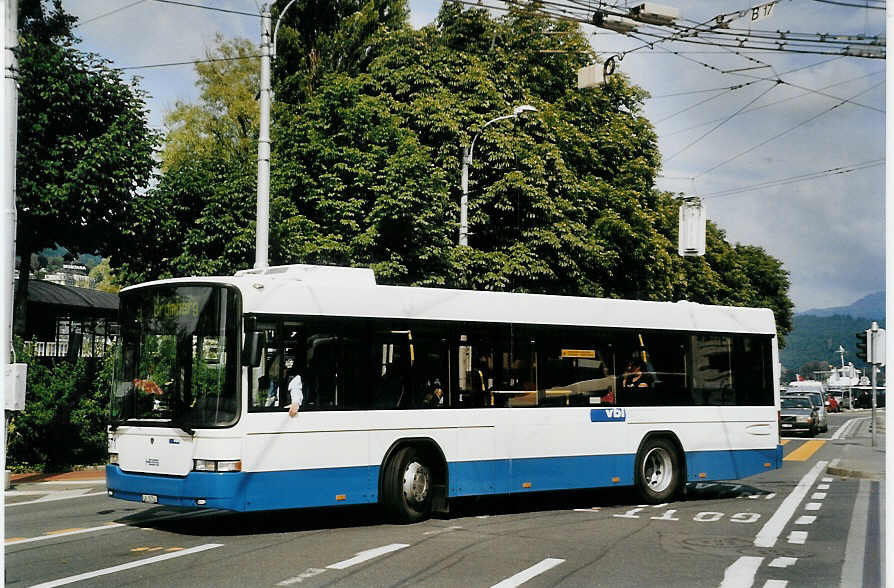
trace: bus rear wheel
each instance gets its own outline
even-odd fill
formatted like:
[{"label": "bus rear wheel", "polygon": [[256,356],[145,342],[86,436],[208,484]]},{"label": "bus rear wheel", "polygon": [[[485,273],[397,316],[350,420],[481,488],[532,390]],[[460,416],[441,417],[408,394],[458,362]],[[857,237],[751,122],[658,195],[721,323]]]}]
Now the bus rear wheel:
[{"label": "bus rear wheel", "polygon": [[644,502],[648,504],[657,504],[670,501],[677,496],[682,486],[682,469],[680,465],[680,455],[672,442],[665,438],[660,437],[647,440],[643,445],[638,453],[636,463],[635,482],[638,493]]},{"label": "bus rear wheel", "polygon": [[431,511],[433,484],[432,467],[426,455],[415,447],[410,446],[398,450],[388,463],[383,482],[383,502],[390,515],[402,522],[413,523],[428,517]]}]

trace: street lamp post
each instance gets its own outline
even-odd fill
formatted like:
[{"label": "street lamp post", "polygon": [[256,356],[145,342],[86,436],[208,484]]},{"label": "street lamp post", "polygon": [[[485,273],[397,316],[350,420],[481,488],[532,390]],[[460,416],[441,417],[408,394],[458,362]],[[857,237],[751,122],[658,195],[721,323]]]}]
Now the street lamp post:
[{"label": "street lamp post", "polygon": [[474,136],[469,147],[463,146],[462,151],[462,166],[461,187],[462,191],[460,209],[459,245],[464,246],[468,246],[468,178],[469,168],[472,161],[475,142],[484,129],[491,124],[498,121],[512,118],[516,118],[524,112],[537,112],[537,109],[533,106],[525,104],[515,107],[512,114],[497,117],[485,123],[479,131]]},{"label": "street lamp post", "polygon": [[256,224],[256,249],[255,268],[266,268],[268,264],[270,168],[270,129],[271,119],[270,115],[272,100],[271,63],[276,55],[276,39],[283,16],[295,1],[291,0],[284,8],[278,18],[271,42],[271,14],[267,5],[263,6],[262,13],[261,65],[259,103],[260,108],[258,152],[257,199]]}]

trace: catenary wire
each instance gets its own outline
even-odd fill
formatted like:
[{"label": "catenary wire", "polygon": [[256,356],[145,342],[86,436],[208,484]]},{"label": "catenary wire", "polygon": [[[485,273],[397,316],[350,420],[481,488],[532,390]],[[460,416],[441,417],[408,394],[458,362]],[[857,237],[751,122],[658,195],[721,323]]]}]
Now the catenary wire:
[{"label": "catenary wire", "polygon": [[96,16],[79,22],[75,24],[73,28],[76,28],[93,22],[112,15],[125,10],[133,7],[139,4],[146,2],[148,0],[136,0],[136,1],[126,5],[110,11],[101,14]]},{"label": "catenary wire", "polygon": [[251,55],[249,56],[242,56],[223,58],[219,58],[201,59],[185,61],[135,66],[131,66],[111,68],[117,70],[134,70],[156,68],[189,65],[193,65],[203,63],[207,63],[231,61],[246,59],[254,59],[262,57],[261,55]]},{"label": "catenary wire", "polygon": [[865,9],[885,10],[885,6],[871,6],[867,4],[864,5],[842,2],[834,0],[812,0],[820,3],[832,4],[842,6]]},{"label": "catenary wire", "polygon": [[207,10],[252,17],[259,18],[262,16],[257,13],[252,13],[203,5],[189,3],[177,0],[153,0],[154,2],[203,9]]},{"label": "catenary wire", "polygon": [[[743,114],[753,112],[783,103],[798,99],[810,94],[810,92],[803,92],[794,96],[774,101],[743,111]],[[885,70],[880,70],[824,86],[819,90],[822,90],[845,84],[851,83],[858,80],[885,73]],[[722,119],[718,118],[681,129],[666,133],[662,133],[662,137],[669,137],[707,125]]]},{"label": "catenary wire", "polygon": [[733,118],[741,113],[748,107],[777,87],[782,82],[777,82],[744,105],[726,117],[713,127],[700,136],[689,143],[684,147],[671,155],[662,160],[666,162],[674,158],[678,155],[687,150],[728,122]]},{"label": "catenary wire", "polygon": [[825,177],[850,173],[883,165],[885,161],[884,159],[880,159],[860,163],[842,166],[816,172],[812,172],[768,181],[756,184],[709,193],[701,195],[702,200],[712,199],[731,196],[768,188],[773,188],[800,182],[818,179]]},{"label": "catenary wire", "polygon": [[[804,126],[844,104],[849,102],[849,100],[841,100],[840,102],[801,122],[741,152],[703,171],[695,177],[700,177],[717,169],[749,153],[762,146],[803,126]],[[886,83],[882,81],[852,96],[852,98],[868,92]]]}]

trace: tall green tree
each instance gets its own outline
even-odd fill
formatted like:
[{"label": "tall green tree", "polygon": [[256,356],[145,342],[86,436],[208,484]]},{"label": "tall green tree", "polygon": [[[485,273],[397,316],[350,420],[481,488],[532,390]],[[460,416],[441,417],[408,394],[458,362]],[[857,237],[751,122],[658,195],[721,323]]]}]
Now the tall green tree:
[{"label": "tall green tree", "polygon": [[281,13],[290,0],[276,0],[272,10],[274,23],[282,16],[277,43],[277,59],[273,67],[279,80],[277,91],[278,98],[287,102],[299,102],[308,99],[325,75],[332,73],[356,74],[363,71],[372,58],[371,48],[374,37],[383,29],[399,29],[407,26],[408,12],[406,0],[297,0],[285,13]]},{"label": "tall green tree", "polygon": [[[77,50],[71,28],[76,19],[64,13],[60,0],[49,5],[39,0],[24,0],[20,7],[18,65],[19,84],[16,188],[18,201],[17,254],[27,261],[33,253],[58,244],[72,251],[86,253],[105,252],[127,246],[122,240],[129,217],[128,208],[135,191],[146,187],[152,175],[154,150],[158,139],[148,126],[144,94],[136,85],[127,82],[99,56]],[[20,334],[24,329],[24,305],[28,279],[27,265],[23,263],[17,296],[16,329]]]},{"label": "tall green tree", "polygon": [[[379,282],[662,300],[689,300],[714,304],[771,306],[779,317],[780,335],[790,329],[789,278],[779,262],[759,248],[729,244],[723,231],[709,222],[707,255],[687,260],[676,256],[678,201],[653,187],[660,165],[656,134],[641,110],[646,93],[618,74],[600,89],[577,90],[576,70],[594,58],[585,37],[570,23],[550,21],[533,7],[513,7],[501,17],[445,2],[435,23],[416,31],[404,23],[380,22],[372,32],[361,34],[363,50],[353,53],[342,46],[340,62],[325,61],[308,78],[308,45],[290,57],[281,50],[277,62],[277,101],[274,106],[271,212],[271,262],[372,266]],[[251,265],[254,165],[239,166],[226,159],[197,157],[172,167],[145,203],[163,238],[164,247],[147,246],[149,277],[204,271],[228,272]],[[456,246],[462,146],[477,136],[470,174],[470,247]],[[521,104],[534,104],[537,114],[484,125]],[[297,33],[291,45],[299,39],[335,39],[336,34]],[[226,231],[224,239],[194,227]]]},{"label": "tall green tree", "polygon": [[172,110],[166,113],[164,120],[167,131],[162,153],[162,169],[167,170],[180,165],[187,165],[197,158],[210,158],[247,160],[257,149],[259,109],[256,97],[259,90],[259,66],[256,57],[258,49],[246,39],[227,40],[218,34],[215,46],[206,51],[207,62],[196,64],[197,84],[199,91],[199,102],[194,104],[178,101]]}]

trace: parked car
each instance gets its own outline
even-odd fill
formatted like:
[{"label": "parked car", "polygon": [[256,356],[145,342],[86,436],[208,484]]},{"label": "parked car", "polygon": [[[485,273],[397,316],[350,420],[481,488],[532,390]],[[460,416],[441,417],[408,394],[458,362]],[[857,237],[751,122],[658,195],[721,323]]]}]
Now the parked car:
[{"label": "parked car", "polygon": [[816,435],[818,428],[817,408],[813,404],[808,396],[802,395],[786,395],[781,397],[780,414],[780,435],[787,433],[806,433],[811,437]]},{"label": "parked car", "polygon": [[[854,389],[854,408],[872,408],[872,396],[871,389],[869,390],[863,389],[858,392]],[[878,408],[885,407],[885,391],[881,389],[877,389],[876,394],[876,405]]]}]

